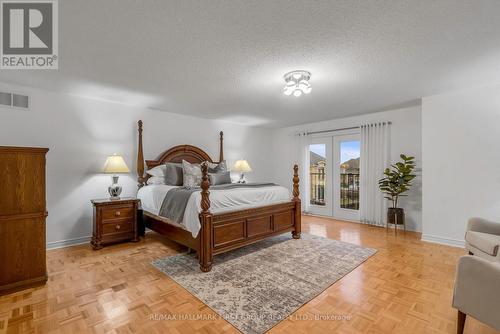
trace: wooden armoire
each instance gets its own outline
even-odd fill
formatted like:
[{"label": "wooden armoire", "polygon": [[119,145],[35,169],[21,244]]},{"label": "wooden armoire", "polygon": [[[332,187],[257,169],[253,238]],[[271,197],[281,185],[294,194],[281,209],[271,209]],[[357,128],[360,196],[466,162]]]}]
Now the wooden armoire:
[{"label": "wooden armoire", "polygon": [[45,221],[47,216],[46,203],[46,193],[45,168],[47,148],[11,147],[0,146],[0,295],[45,283],[47,279],[46,266],[46,232]]}]

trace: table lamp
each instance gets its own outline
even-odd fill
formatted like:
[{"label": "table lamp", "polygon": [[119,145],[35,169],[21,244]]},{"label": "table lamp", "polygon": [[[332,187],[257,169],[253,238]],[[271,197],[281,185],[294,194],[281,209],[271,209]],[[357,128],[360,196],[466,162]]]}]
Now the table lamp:
[{"label": "table lamp", "polygon": [[110,199],[119,199],[122,191],[122,187],[118,185],[119,176],[115,174],[122,173],[131,173],[125,162],[122,156],[114,154],[115,155],[108,156],[105,164],[104,173],[114,174],[112,177],[113,184],[107,188],[110,195]]},{"label": "table lamp", "polygon": [[246,160],[237,160],[234,165],[232,169],[232,171],[239,172],[240,174],[240,181],[239,179],[238,183],[246,183],[244,175],[244,173],[249,172],[253,171],[252,170],[250,166]]}]

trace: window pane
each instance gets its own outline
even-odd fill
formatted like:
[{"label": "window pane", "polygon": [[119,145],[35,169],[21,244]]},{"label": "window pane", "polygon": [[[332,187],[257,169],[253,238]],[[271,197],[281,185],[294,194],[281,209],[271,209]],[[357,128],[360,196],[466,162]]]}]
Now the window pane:
[{"label": "window pane", "polygon": [[345,141],[340,143],[340,208],[359,210],[359,174],[360,152],[360,141]]},{"label": "window pane", "polygon": [[309,145],[310,163],[310,204],[324,206],[326,205],[325,200],[325,187],[326,177],[325,173],[326,163],[326,144],[313,144]]}]

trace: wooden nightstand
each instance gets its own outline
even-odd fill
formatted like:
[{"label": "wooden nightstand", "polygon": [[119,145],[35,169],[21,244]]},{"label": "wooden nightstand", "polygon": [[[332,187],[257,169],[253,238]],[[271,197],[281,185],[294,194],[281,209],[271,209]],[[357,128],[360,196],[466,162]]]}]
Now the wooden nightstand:
[{"label": "wooden nightstand", "polygon": [[101,249],[104,245],[126,241],[131,241],[135,242],[139,241],[137,225],[137,212],[139,199],[127,197],[124,197],[117,200],[103,199],[90,200],[94,207],[93,222],[93,233],[91,243],[94,249]]}]

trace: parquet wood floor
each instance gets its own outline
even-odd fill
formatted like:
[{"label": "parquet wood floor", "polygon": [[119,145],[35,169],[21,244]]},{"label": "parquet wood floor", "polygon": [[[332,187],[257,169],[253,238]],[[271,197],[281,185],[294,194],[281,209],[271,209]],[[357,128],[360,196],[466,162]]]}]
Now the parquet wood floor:
[{"label": "parquet wood floor", "polygon": [[[47,257],[49,280],[46,286],[0,297],[0,333],[114,333],[118,334],[141,333],[239,333],[232,325],[220,318],[209,308],[151,265],[151,260],[178,253],[183,248],[152,233],[139,243],[130,243],[107,247],[93,252],[89,244],[48,251]],[[302,223],[304,232],[371,247],[378,249],[378,253],[294,313],[292,317],[279,323],[269,333],[341,333],[345,334],[364,333],[455,333],[456,311],[450,307],[457,258],[465,252],[459,249],[422,242],[418,233],[395,234],[384,229],[324,218],[305,216]],[[495,331],[468,317],[465,333],[491,334]],[[332,319],[333,315],[345,316],[342,320]],[[311,320],[321,316],[324,320]]]}]

